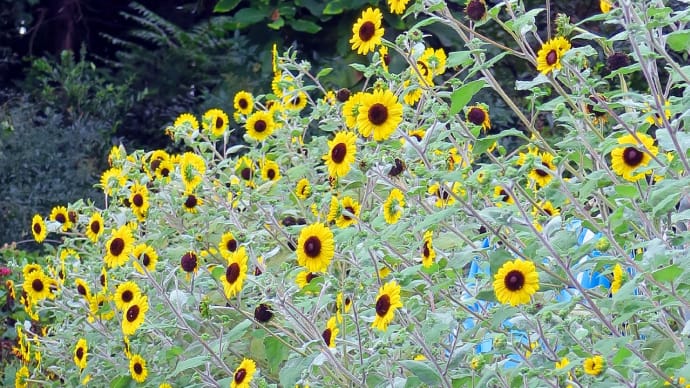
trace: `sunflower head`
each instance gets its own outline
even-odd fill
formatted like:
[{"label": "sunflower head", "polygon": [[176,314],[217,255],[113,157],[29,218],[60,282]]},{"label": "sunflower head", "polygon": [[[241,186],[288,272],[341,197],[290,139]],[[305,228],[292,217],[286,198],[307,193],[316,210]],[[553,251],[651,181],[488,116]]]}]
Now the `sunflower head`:
[{"label": "sunflower head", "polygon": [[486,17],[487,11],[485,0],[469,0],[466,5],[465,12],[468,18],[473,21],[477,22],[482,20]]},{"label": "sunflower head", "polygon": [[218,138],[223,136],[229,126],[229,120],[227,114],[223,111],[219,109],[210,109],[204,113],[202,121],[203,121],[203,127],[205,131],[214,137]]},{"label": "sunflower head", "polygon": [[244,115],[248,115],[252,113],[254,107],[253,96],[248,92],[242,90],[235,95],[233,101],[233,106],[236,112]]},{"label": "sunflower head", "polygon": [[602,373],[606,366],[606,361],[601,355],[597,355],[592,357],[586,358],[583,363],[583,368],[585,373],[593,376],[597,376]]},{"label": "sunflower head", "polygon": [[403,307],[400,296],[400,287],[395,280],[388,282],[381,287],[377,296],[375,304],[375,318],[372,327],[382,331],[387,330],[388,325],[393,321],[396,309]]},{"label": "sunflower head", "polygon": [[618,138],[618,142],[621,146],[616,148],[611,151],[611,164],[614,172],[628,181],[635,182],[645,177],[650,171],[641,172],[634,174],[637,169],[648,166],[653,156],[658,155],[658,147],[654,145],[654,139],[648,135],[637,131],[635,134],[628,134]]},{"label": "sunflower head", "polygon": [[316,223],[305,227],[301,231],[298,239],[297,250],[296,249],[298,264],[305,267],[312,272],[325,272],[327,269],[334,255],[334,245],[333,232],[326,226],[322,223]]},{"label": "sunflower head", "polygon": [[513,306],[529,303],[531,297],[539,288],[539,277],[534,264],[530,261],[515,259],[517,260],[505,262],[494,276],[494,291],[499,302]]},{"label": "sunflower head", "polygon": [[269,111],[256,111],[248,117],[245,127],[248,136],[252,139],[258,141],[262,141],[269,137],[274,132],[276,125],[272,113]]},{"label": "sunflower head", "polygon": [[474,125],[481,126],[484,131],[488,131],[491,127],[491,124],[488,109],[484,104],[479,104],[468,107],[466,111],[466,120]]},{"label": "sunflower head", "polygon": [[358,112],[356,121],[358,130],[362,136],[367,137],[373,135],[374,141],[380,141],[388,139],[396,130],[402,121],[402,115],[403,107],[398,101],[395,95],[389,90],[378,89],[371,93],[366,93],[361,98],[361,104],[358,108]]},{"label": "sunflower head", "polygon": [[254,361],[250,359],[245,358],[240,364],[235,371],[232,378],[231,387],[232,388],[249,387],[252,380],[253,376],[256,371],[256,365]]},{"label": "sunflower head", "polygon": [[329,175],[339,177],[346,176],[355,160],[356,150],[356,137],[354,133],[349,131],[342,131],[337,133],[333,139],[328,141],[329,150],[327,154],[322,157],[328,169]]},{"label": "sunflower head", "polygon": [[381,26],[383,16],[379,8],[371,8],[371,7],[362,12],[362,17],[358,18],[352,29],[353,35],[349,42],[351,43],[352,49],[357,51],[358,54],[365,55],[375,50],[376,46],[380,45],[384,33],[384,29]]},{"label": "sunflower head", "polygon": [[570,42],[565,38],[561,36],[558,36],[544,43],[538,52],[537,57],[537,70],[546,75],[555,70],[560,70],[562,67],[561,61],[562,57],[571,47]]},{"label": "sunflower head", "polygon": [[39,214],[34,214],[32,221],[31,228],[34,239],[37,243],[42,243],[47,236],[48,231],[47,230],[46,225],[43,219]]},{"label": "sunflower head", "polygon": [[325,329],[322,333],[322,338],[327,346],[330,348],[335,348],[335,339],[339,331],[336,321],[336,317],[331,317],[328,321]]},{"label": "sunflower head", "polygon": [[134,354],[130,359],[129,368],[132,379],[139,383],[144,383],[148,375],[148,370],[146,366],[146,361],[138,354]]}]

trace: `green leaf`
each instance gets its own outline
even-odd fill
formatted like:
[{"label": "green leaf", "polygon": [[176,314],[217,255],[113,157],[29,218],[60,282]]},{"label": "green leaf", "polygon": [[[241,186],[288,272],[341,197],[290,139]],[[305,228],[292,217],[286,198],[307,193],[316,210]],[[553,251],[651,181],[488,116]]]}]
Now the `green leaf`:
[{"label": "green leaf", "polygon": [[419,361],[408,360],[399,361],[401,365],[409,370],[416,376],[424,383],[431,386],[436,386],[440,385],[441,380],[437,372],[425,362]]},{"label": "green leaf", "polygon": [[231,11],[233,9],[240,3],[240,0],[219,0],[215,7],[214,8],[213,12],[220,13]]},{"label": "green leaf", "polygon": [[228,341],[231,342],[236,340],[244,334],[252,323],[252,321],[248,319],[247,319],[234,326],[230,331],[227,336],[228,337]]},{"label": "green leaf", "polygon": [[632,355],[632,352],[626,348],[620,348],[616,353],[613,358],[612,360],[614,365],[621,365],[625,359],[626,359]]},{"label": "green leaf", "polygon": [[344,11],[343,2],[340,0],[335,0],[327,4],[323,11],[324,16],[325,15],[333,15],[340,14]]},{"label": "green leaf", "polygon": [[632,185],[623,184],[615,185],[615,189],[616,193],[622,197],[629,198],[634,198],[638,196],[639,194],[636,188],[636,186]]},{"label": "green leaf", "polygon": [[446,64],[447,67],[452,68],[460,66],[467,66],[473,63],[472,55],[470,51],[457,51],[455,52],[450,52],[447,59]]},{"label": "green leaf", "polygon": [[321,70],[320,70],[316,76],[317,79],[324,77],[331,73],[333,70],[333,68],[325,68]]},{"label": "green leaf", "polygon": [[474,95],[486,85],[486,81],[484,79],[480,79],[467,83],[451,94],[451,103],[450,114],[454,115],[458,113],[467,105]]},{"label": "green leaf", "polygon": [[311,21],[302,19],[295,19],[290,22],[290,27],[296,31],[309,33],[313,34],[320,31],[322,27],[315,23]]},{"label": "green leaf", "polygon": [[652,274],[653,278],[658,281],[663,283],[666,282],[670,282],[676,279],[679,275],[683,273],[683,269],[677,265],[673,264],[655,271]]},{"label": "green leaf", "polygon": [[275,337],[268,336],[264,340],[264,344],[265,348],[266,356],[268,360],[270,370],[274,372],[278,371],[278,368],[281,363],[288,358],[289,354],[289,350],[280,340]]},{"label": "green leaf", "polygon": [[129,386],[132,381],[131,377],[128,375],[124,375],[115,378],[111,380],[110,387],[113,388],[124,388]]},{"label": "green leaf", "polygon": [[187,359],[186,359],[178,363],[175,369],[169,377],[172,377],[186,370],[197,367],[207,362],[210,356],[206,355],[201,355]]}]

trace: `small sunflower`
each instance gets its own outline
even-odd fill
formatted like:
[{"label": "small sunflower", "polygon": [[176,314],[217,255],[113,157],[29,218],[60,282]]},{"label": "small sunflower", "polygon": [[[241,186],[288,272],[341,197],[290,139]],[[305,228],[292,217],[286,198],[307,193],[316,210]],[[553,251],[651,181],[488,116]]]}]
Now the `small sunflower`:
[{"label": "small sunflower", "polygon": [[134,354],[130,359],[129,368],[132,379],[139,383],[144,383],[148,375],[148,370],[146,367],[146,361],[138,354]]},{"label": "small sunflower", "polygon": [[220,241],[218,245],[218,249],[222,256],[227,259],[238,249],[238,242],[232,232],[225,232],[221,237]]},{"label": "small sunflower", "polygon": [[52,299],[55,297],[50,288],[55,285],[55,281],[44,274],[42,270],[40,271],[34,271],[24,277],[23,289],[32,301],[36,302],[45,299]]},{"label": "small sunflower", "polygon": [[326,226],[322,223],[316,223],[305,227],[301,231],[298,240],[297,256],[298,264],[306,268],[312,272],[325,272],[327,269],[334,255],[335,249],[334,245],[333,232]]},{"label": "small sunflower", "polygon": [[45,223],[43,219],[39,214],[34,214],[32,221],[31,228],[34,239],[37,243],[42,243],[47,236],[48,231]]},{"label": "small sunflower", "polygon": [[67,209],[63,206],[55,206],[51,211],[49,216],[49,220],[57,222],[61,224],[61,231],[66,232],[72,227],[72,223],[69,216]]},{"label": "small sunflower", "polygon": [[181,127],[185,126],[194,131],[198,131],[200,127],[197,118],[193,115],[189,113],[181,113],[176,119],[174,123],[174,127]]},{"label": "small sunflower", "polygon": [[494,193],[493,197],[497,202],[497,206],[501,207],[504,204],[515,204],[514,200],[503,187],[499,186],[495,186],[494,189]]},{"label": "small sunflower", "polygon": [[466,120],[474,125],[481,126],[484,131],[488,131],[491,127],[490,116],[489,117],[488,107],[483,104],[479,104],[468,107],[466,112]]},{"label": "small sunflower", "polygon": [[282,100],[283,98],[283,105],[286,109],[296,111],[300,111],[306,106],[308,101],[308,97],[306,93],[302,91],[291,91],[284,94]]},{"label": "small sunflower", "polygon": [[266,111],[257,111],[248,117],[245,127],[248,136],[252,139],[258,141],[262,141],[269,137],[274,132],[276,125],[273,117],[271,113]]},{"label": "small sunflower", "polygon": [[613,5],[611,0],[600,0],[599,3],[600,8],[601,12],[605,14],[610,12],[612,8]]},{"label": "small sunflower", "polygon": [[125,336],[129,336],[134,334],[144,321],[145,315],[149,308],[148,300],[147,296],[140,295],[134,299],[123,309],[122,325],[122,331]]},{"label": "small sunflower", "polygon": [[269,305],[264,303],[260,303],[255,309],[254,314],[254,319],[258,322],[265,323],[271,320],[274,315]]},{"label": "small sunflower", "polygon": [[389,72],[389,65],[391,61],[391,59],[390,55],[388,51],[388,47],[386,46],[381,45],[378,50],[380,58],[380,63],[385,72]]},{"label": "small sunflower", "polygon": [[254,106],[253,97],[251,93],[250,93],[243,90],[235,94],[233,101],[233,106],[236,112],[238,112],[244,115],[249,115],[252,113]]},{"label": "small sunflower", "polygon": [[254,174],[255,165],[253,161],[247,156],[243,156],[237,160],[234,169],[236,174],[244,181],[247,186],[252,187],[254,186],[252,181]]},{"label": "small sunflower", "polygon": [[149,194],[148,190],[145,185],[134,183],[130,189],[130,194],[129,199],[130,207],[135,215],[139,221],[144,221],[146,217],[148,211],[149,205]]},{"label": "small sunflower", "polygon": [[536,207],[533,208],[532,214],[536,216],[540,214],[545,214],[551,217],[556,216],[560,214],[560,209],[554,206],[551,201],[547,200],[548,201],[542,201],[538,203]]},{"label": "small sunflower", "polygon": [[[110,296],[104,292],[100,292],[92,296],[92,297],[89,301],[89,306],[90,314],[87,320],[92,324],[97,318],[103,321],[109,320],[113,318],[116,313],[110,309],[110,305],[107,303],[110,299]],[[104,310],[104,305],[106,307]]]},{"label": "small sunflower", "polygon": [[487,10],[485,0],[468,0],[465,10],[465,12],[468,18],[476,22],[483,20],[487,14]]},{"label": "small sunflower", "polygon": [[158,166],[155,170],[155,178],[163,183],[167,183],[171,181],[171,174],[174,170],[175,165],[172,160],[163,160]]},{"label": "small sunflower", "polygon": [[329,175],[331,176],[344,177],[350,170],[351,166],[355,160],[355,156],[357,151],[356,146],[356,138],[355,134],[349,131],[342,131],[337,133],[333,139],[328,141],[329,150],[327,154],[322,157],[328,167]]},{"label": "small sunflower", "polygon": [[539,277],[535,266],[532,262],[518,259],[512,261],[508,261],[501,266],[495,276],[493,285],[496,296],[499,302],[513,306],[529,303],[531,297],[539,288]]},{"label": "small sunflower", "polygon": [[357,51],[357,53],[365,55],[375,50],[376,46],[381,45],[381,40],[384,34],[384,30],[381,26],[383,16],[379,9],[371,7],[362,12],[362,17],[358,18],[352,29],[353,35],[349,42],[352,44],[352,49]]},{"label": "small sunflower", "polygon": [[126,178],[122,170],[118,168],[113,167],[105,171],[101,176],[100,183],[106,195],[111,196],[115,190],[120,188],[124,186],[126,182]]},{"label": "small sunflower", "polygon": [[93,243],[97,243],[99,238],[103,234],[104,226],[104,222],[102,217],[99,212],[94,212],[91,216],[88,222],[86,230],[86,235]]},{"label": "small sunflower", "polygon": [[29,379],[30,375],[28,368],[26,365],[24,365],[16,371],[15,378],[15,388],[27,388],[28,384],[27,379]]},{"label": "small sunflower", "polygon": [[656,156],[658,153],[658,147],[654,145],[654,139],[648,135],[640,132],[636,132],[636,136],[640,141],[639,143],[631,133],[618,138],[618,143],[624,146],[616,148],[611,151],[611,163],[613,171],[628,181],[635,182],[644,178],[647,172],[641,172],[633,175],[633,172],[640,167],[646,167],[653,158],[649,154]]},{"label": "small sunflower", "polygon": [[421,251],[422,255],[422,264],[424,268],[428,268],[432,266],[436,257],[436,253],[433,244],[433,231],[426,231],[423,238],[423,243]]},{"label": "small sunflower", "polygon": [[206,164],[203,157],[191,152],[185,152],[180,158],[179,164],[180,166],[180,172],[186,191],[192,191],[202,182],[206,169]]},{"label": "small sunflower", "polygon": [[91,291],[90,287],[87,282],[80,278],[76,278],[75,281],[76,289],[78,294],[84,297],[85,300],[88,301],[91,299]]},{"label": "small sunflower", "polygon": [[[538,167],[533,168],[529,173],[528,177],[534,181],[535,181],[538,187],[543,187],[547,185],[553,178],[552,174],[556,171],[556,167],[553,163],[554,155],[547,152],[542,152],[538,155],[541,160],[541,165],[544,168]],[[540,163],[536,163],[537,165]],[[547,172],[547,170],[551,172]]]},{"label": "small sunflower", "polygon": [[380,287],[376,300],[375,307],[376,316],[373,322],[372,327],[382,331],[386,331],[388,326],[393,320],[396,310],[403,307],[400,295],[400,287],[396,281],[392,280]]},{"label": "small sunflower", "polygon": [[436,49],[432,48],[426,48],[419,60],[425,64],[431,71],[431,77],[441,75],[445,73],[446,67],[447,56],[443,48]]},{"label": "small sunflower", "polygon": [[113,231],[110,238],[106,244],[106,255],[104,259],[108,268],[118,267],[124,265],[129,259],[129,255],[133,248],[134,242],[134,238],[132,234],[132,231],[129,226],[123,225],[115,231]]},{"label": "small sunflower", "polygon": [[203,199],[199,197],[193,193],[185,193],[183,197],[184,199],[183,208],[186,212],[194,214],[198,213],[198,207],[204,203]]},{"label": "small sunflower", "polygon": [[140,298],[142,294],[140,288],[135,282],[131,281],[127,281],[118,285],[113,296],[113,300],[115,304],[118,311],[122,311],[126,309],[131,303]]},{"label": "small sunflower", "polygon": [[350,297],[345,297],[343,293],[339,292],[336,297],[336,310],[337,314],[338,322],[342,322],[342,318],[339,316],[343,313],[348,314],[352,307],[352,301]]},{"label": "small sunflower", "polygon": [[88,347],[86,339],[80,338],[75,346],[73,358],[76,365],[81,371],[87,366]]},{"label": "small sunflower", "polygon": [[388,5],[391,13],[396,14],[401,14],[404,12],[409,0],[387,0]]},{"label": "small sunflower", "polygon": [[[645,119],[646,122],[652,125],[662,126],[663,122],[663,118],[660,114],[655,112],[655,113],[648,115]],[[669,108],[670,106],[670,101],[666,100],[663,104],[665,108],[664,111],[664,115],[667,121],[671,118],[671,112]],[[651,112],[654,110],[650,107],[644,110],[647,113]]]},{"label": "small sunflower", "polygon": [[342,110],[345,121],[346,126],[350,129],[354,129],[357,125],[357,118],[359,114],[359,109],[362,103],[362,99],[365,94],[364,92],[357,92],[357,93],[349,95],[349,98],[344,102]]},{"label": "small sunflower", "polygon": [[250,359],[245,358],[240,364],[234,372],[233,377],[231,384],[231,388],[249,388],[254,375],[256,371],[256,365],[254,361]]},{"label": "small sunflower", "polygon": [[583,368],[585,373],[590,375],[597,376],[602,373],[606,365],[606,361],[601,355],[597,355],[592,357],[586,358],[583,362]]},{"label": "small sunflower", "polygon": [[199,262],[198,257],[193,251],[189,251],[182,256],[180,260],[180,264],[183,271],[189,274],[198,272]]},{"label": "small sunflower", "polygon": [[571,45],[566,38],[559,36],[544,43],[538,52],[537,57],[537,70],[546,75],[550,73],[554,70],[559,70],[562,68],[561,59],[564,54],[571,48]]},{"label": "small sunflower", "polygon": [[622,285],[624,277],[624,272],[621,265],[617,263],[614,267],[613,270],[613,280],[611,284],[611,293],[614,294],[618,293]]},{"label": "small sunflower", "polygon": [[262,179],[274,182],[280,180],[281,176],[280,171],[280,166],[274,161],[266,159],[262,159],[259,163]]},{"label": "small sunflower", "polygon": [[319,276],[318,274],[313,272],[307,271],[302,271],[297,274],[297,275],[295,280],[300,289],[301,289],[308,285],[311,281]]},{"label": "small sunflower", "polygon": [[228,265],[224,274],[220,279],[223,286],[225,297],[230,298],[239,293],[242,289],[243,283],[246,278],[248,269],[248,257],[246,253],[245,247],[242,246],[236,251],[230,254],[227,259]]},{"label": "small sunflower", "polygon": [[452,205],[456,202],[455,196],[460,195],[461,191],[460,184],[459,182],[453,182],[452,184],[449,182],[442,185],[438,183],[435,183],[430,186],[427,191],[430,194],[434,195],[436,198],[435,202],[435,206],[441,208]]},{"label": "small sunflower", "polygon": [[347,196],[342,199],[340,206],[342,210],[340,214],[336,219],[336,225],[340,228],[345,228],[358,222],[359,215],[360,211],[360,204],[351,197]]},{"label": "small sunflower", "polygon": [[335,340],[339,332],[336,322],[336,317],[331,317],[327,322],[326,329],[322,333],[322,337],[326,345],[330,348],[335,348],[336,344],[335,345]]},{"label": "small sunflower", "polygon": [[308,179],[304,178],[302,178],[297,182],[295,190],[295,195],[300,199],[304,200],[308,198],[311,194],[311,186]]},{"label": "small sunflower", "polygon": [[204,113],[203,118],[202,116],[203,127],[206,132],[217,138],[221,138],[229,127],[229,120],[227,114],[223,111],[219,109],[210,109]]},{"label": "small sunflower", "polygon": [[159,257],[157,253],[154,248],[146,244],[139,244],[134,247],[132,254],[137,259],[133,261],[133,265],[136,270],[141,274],[145,274],[144,267],[146,268],[146,271],[151,272],[155,271],[156,265]]},{"label": "small sunflower", "polygon": [[416,84],[412,85],[410,80],[403,80],[403,86],[404,92],[403,99],[404,103],[410,106],[412,106],[421,99],[423,92],[423,88]]},{"label": "small sunflower", "polygon": [[358,110],[357,121],[358,131],[365,137],[369,137],[373,132],[373,140],[379,141],[388,139],[397,128],[402,120],[402,106],[397,100],[394,94],[389,90],[377,90],[372,93],[367,93],[362,96],[361,101],[361,105]]},{"label": "small sunflower", "polygon": [[383,213],[385,221],[389,224],[394,224],[398,222],[402,216],[405,203],[405,199],[403,194],[401,190],[395,188],[391,190],[389,195],[383,204]]}]

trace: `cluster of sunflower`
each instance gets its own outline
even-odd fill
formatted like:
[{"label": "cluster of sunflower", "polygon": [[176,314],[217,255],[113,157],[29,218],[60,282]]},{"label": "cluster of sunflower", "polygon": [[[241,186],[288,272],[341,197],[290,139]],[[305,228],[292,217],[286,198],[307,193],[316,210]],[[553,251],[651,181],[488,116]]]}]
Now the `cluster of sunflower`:
[{"label": "cluster of sunflower", "polygon": [[[102,209],[84,201],[56,207],[47,218],[36,214],[30,227],[37,242],[48,241],[48,232],[63,236],[47,264],[25,266],[21,300],[32,320],[50,314],[54,325],[36,338],[44,363],[17,372],[17,386],[45,374],[71,385],[91,383],[169,385],[249,386],[252,382],[324,386],[400,384],[442,386],[547,384],[557,386],[623,382],[630,365],[654,365],[653,356],[622,344],[634,335],[639,342],[684,325],[674,312],[655,327],[633,320],[633,314],[614,320],[615,306],[635,298],[637,311],[667,311],[655,304],[643,304],[637,296],[656,297],[649,289],[671,292],[683,304],[686,297],[663,283],[665,273],[643,271],[651,253],[642,249],[646,240],[662,241],[671,229],[657,225],[629,226],[623,216],[646,222],[649,212],[639,200],[680,186],[686,160],[669,142],[657,145],[652,135],[675,123],[667,95],[630,102],[615,91],[597,90],[611,85],[592,72],[587,59],[596,50],[574,47],[573,26],[560,17],[558,35],[539,44],[536,54],[518,37],[526,31],[535,36],[534,12],[503,4],[489,10],[484,0],[469,0],[460,17],[441,4],[388,0],[388,9],[366,8],[352,26],[351,48],[371,61],[354,66],[367,78],[360,91],[326,88],[292,50],[281,57],[273,46],[273,80],[268,93],[237,92],[231,113],[213,108],[199,116],[183,112],[165,132],[188,151],[177,154],[113,147],[99,184],[106,202]],[[536,77],[531,83],[540,113],[552,115],[554,125],[570,130],[563,139],[544,139],[531,116],[512,106],[527,131],[493,129],[488,104],[472,100],[484,84],[506,96],[486,65],[484,47],[492,41],[468,37],[487,22],[508,20],[520,48],[497,46],[529,61]],[[428,44],[418,27],[387,41],[383,14],[421,16],[456,28],[469,51],[450,53]],[[624,82],[631,58],[606,46],[608,72]],[[650,369],[655,383],[671,380],[676,363]],[[623,12],[610,2],[602,2],[603,17],[620,18]],[[506,136],[518,136],[525,143],[512,151],[498,143]],[[244,143],[231,144],[230,133],[242,134]],[[560,96],[554,103],[544,88],[546,84]]]}]

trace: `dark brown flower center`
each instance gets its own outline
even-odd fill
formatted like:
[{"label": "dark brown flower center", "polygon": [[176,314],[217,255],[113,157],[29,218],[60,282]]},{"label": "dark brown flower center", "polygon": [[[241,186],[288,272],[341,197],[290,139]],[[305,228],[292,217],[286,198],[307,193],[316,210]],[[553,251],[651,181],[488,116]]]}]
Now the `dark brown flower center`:
[{"label": "dark brown flower center", "polygon": [[558,55],[557,51],[552,49],[547,54],[545,58],[546,59],[546,63],[550,66],[555,65],[558,60]]},{"label": "dark brown flower center", "polygon": [[330,328],[326,328],[322,333],[322,337],[325,342],[327,346],[330,346],[332,334],[332,332]]},{"label": "dark brown flower center", "polygon": [[142,374],[143,370],[143,368],[141,364],[137,362],[136,362],[133,367],[134,372],[138,375]]},{"label": "dark brown flower center", "polygon": [[140,207],[143,206],[144,202],[144,199],[142,195],[138,193],[136,194],[135,194],[132,201],[133,203],[136,207]]},{"label": "dark brown flower center", "polygon": [[430,252],[429,242],[427,241],[425,241],[423,245],[423,248],[422,252],[424,257],[427,258],[430,256],[431,250]]},{"label": "dark brown flower center", "polygon": [[231,239],[226,242],[226,246],[227,250],[231,252],[235,252],[237,248],[237,242],[235,239]]},{"label": "dark brown flower center", "polygon": [[228,283],[233,284],[236,282],[240,275],[240,267],[238,263],[232,263],[227,267],[225,277],[228,282]]},{"label": "dark brown flower center", "polygon": [[65,223],[67,219],[66,218],[64,214],[60,213],[56,215],[55,220],[60,223]]},{"label": "dark brown flower center", "polygon": [[162,167],[160,170],[160,172],[161,176],[166,177],[168,177],[170,173],[170,170],[166,167]]},{"label": "dark brown flower center", "polygon": [[102,287],[105,287],[106,283],[106,276],[105,274],[101,274],[99,278],[100,283]]},{"label": "dark brown flower center", "polygon": [[41,225],[40,223],[36,223],[33,225],[33,229],[34,233],[39,234],[41,233],[42,229]]},{"label": "dark brown flower center", "polygon": [[426,77],[427,76],[429,75],[429,66],[423,61],[417,61],[417,64],[419,68],[421,74]]},{"label": "dark brown flower center", "polygon": [[247,108],[249,104],[247,100],[243,98],[241,98],[238,102],[238,106],[243,110],[247,109]]},{"label": "dark brown flower center", "polygon": [[503,189],[501,189],[499,193],[501,200],[506,202],[509,201],[510,197],[508,193]]},{"label": "dark brown flower center", "polygon": [[140,311],[140,309],[138,305],[134,304],[127,309],[126,318],[128,322],[133,322],[138,318]]},{"label": "dark brown flower center", "polygon": [[295,106],[299,106],[301,99],[298,95],[291,100],[291,104]]},{"label": "dark brown flower center", "polygon": [[254,125],[254,129],[255,131],[260,133],[266,130],[267,126],[267,123],[263,120],[259,119],[261,120],[257,120]]},{"label": "dark brown flower center", "polygon": [[45,287],[43,281],[40,279],[34,279],[32,282],[32,289],[37,292],[41,292]]},{"label": "dark brown flower center", "polygon": [[153,171],[155,171],[160,165],[162,161],[163,160],[159,158],[155,158],[150,164],[150,169]]},{"label": "dark brown flower center", "polygon": [[387,121],[388,117],[388,110],[386,106],[380,103],[374,103],[369,109],[368,114],[368,118],[371,123],[375,125],[382,125]]},{"label": "dark brown flower center", "polygon": [[197,265],[197,259],[196,255],[192,252],[187,252],[189,253],[184,254],[181,259],[181,266],[184,271],[190,273],[194,271],[196,269]]},{"label": "dark brown flower center", "polygon": [[76,351],[76,355],[77,359],[82,360],[82,359],[84,355],[84,349],[82,347],[78,347]]},{"label": "dark brown flower center", "polygon": [[476,107],[472,107],[468,113],[467,117],[470,122],[476,125],[482,125],[486,118],[486,114],[483,109]]},{"label": "dark brown flower center", "polygon": [[186,206],[184,207],[191,209],[197,206],[198,201],[195,195],[191,194],[190,194],[185,201],[184,205]]},{"label": "dark brown flower center", "polygon": [[85,296],[87,295],[87,292],[85,287],[81,284],[80,283],[77,287],[77,290],[80,295]]},{"label": "dark brown flower center", "polygon": [[633,147],[626,147],[623,153],[623,159],[626,165],[633,167],[638,166],[642,161],[644,157],[644,153]]},{"label": "dark brown flower center", "polygon": [[89,227],[92,233],[97,234],[100,232],[101,228],[100,222],[97,220],[93,220],[95,221],[92,221]]},{"label": "dark brown flower center", "polygon": [[234,375],[234,379],[235,383],[239,384],[243,382],[247,374],[246,370],[244,368],[240,368],[242,369],[237,370]]},{"label": "dark brown flower center", "polygon": [[122,238],[116,237],[118,238],[113,239],[110,245],[110,250],[109,248],[110,253],[114,256],[119,256],[123,251],[125,247],[125,242]]},{"label": "dark brown flower center", "polygon": [[422,141],[422,137],[419,133],[415,133],[411,135],[413,136],[411,137],[414,137],[417,141],[421,142]]},{"label": "dark brown flower center", "polygon": [[316,236],[311,236],[304,242],[304,251],[306,255],[313,258],[318,257],[321,251],[321,243],[320,239]]},{"label": "dark brown flower center", "polygon": [[349,89],[344,88],[340,88],[336,93],[336,97],[338,101],[342,103],[346,102],[349,98],[351,93],[350,93]]},{"label": "dark brown flower center", "polygon": [[391,56],[389,54],[385,54],[383,57],[383,62],[387,67],[390,64],[391,60]]},{"label": "dark brown flower center", "polygon": [[151,262],[151,259],[148,254],[144,253],[141,256],[142,264],[143,262],[144,266],[148,267]]},{"label": "dark brown flower center", "polygon": [[309,283],[314,279],[318,277],[320,275],[311,272],[306,275],[306,282]]},{"label": "dark brown flower center", "polygon": [[75,211],[68,211],[68,218],[72,223],[76,223],[77,219],[77,215]]},{"label": "dark brown flower center", "polygon": [[525,276],[521,271],[517,270],[512,270],[505,276],[504,280],[504,284],[507,289],[514,292],[522,289],[525,283]]},{"label": "dark brown flower center", "polygon": [[121,297],[122,301],[126,303],[127,303],[131,302],[134,296],[133,292],[130,290],[126,290],[122,293]]},{"label": "dark brown flower center", "polygon": [[267,174],[267,178],[268,176],[269,180],[273,180],[276,176],[276,172],[275,170],[271,168],[272,169],[268,169]]},{"label": "dark brown flower center", "polygon": [[342,143],[339,143],[335,145],[331,151],[331,158],[334,163],[339,164],[343,162],[347,154],[347,148],[346,144]]},{"label": "dark brown flower center", "polygon": [[218,129],[222,128],[224,124],[224,120],[220,117],[216,117],[215,124],[216,128]]},{"label": "dark brown flower center", "polygon": [[251,178],[252,172],[250,168],[248,167],[246,167],[242,169],[240,174],[244,180],[250,180]]},{"label": "dark brown flower center", "polygon": [[376,28],[373,22],[369,21],[365,21],[360,27],[358,34],[360,39],[364,42],[366,42],[373,38],[375,34]]},{"label": "dark brown flower center", "polygon": [[261,303],[256,308],[254,314],[255,319],[259,322],[263,323],[267,322],[272,318],[273,314],[268,305]]},{"label": "dark brown flower center", "polygon": [[[353,207],[351,206],[346,206],[345,209],[348,212],[354,215],[355,213],[355,211]],[[342,214],[343,219],[344,219],[347,221],[351,220],[352,218],[351,216],[345,213]]]},{"label": "dark brown flower center", "polygon": [[485,16],[486,12],[486,7],[483,1],[477,0],[471,0],[467,5],[466,9],[466,13],[469,18],[474,21],[479,21]]},{"label": "dark brown flower center", "polygon": [[380,296],[377,300],[375,308],[377,316],[383,317],[387,314],[390,308],[391,304],[390,300],[390,296],[386,294]]}]

